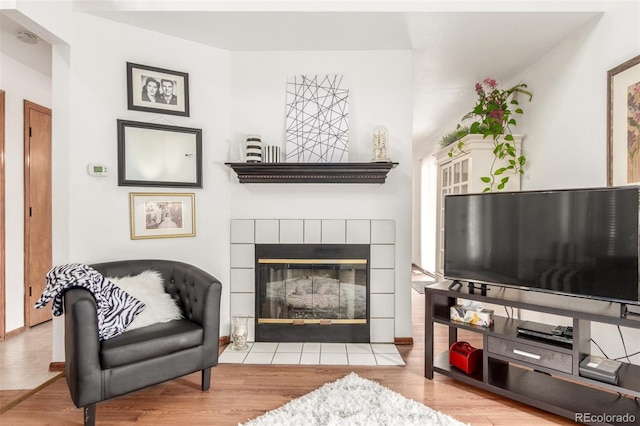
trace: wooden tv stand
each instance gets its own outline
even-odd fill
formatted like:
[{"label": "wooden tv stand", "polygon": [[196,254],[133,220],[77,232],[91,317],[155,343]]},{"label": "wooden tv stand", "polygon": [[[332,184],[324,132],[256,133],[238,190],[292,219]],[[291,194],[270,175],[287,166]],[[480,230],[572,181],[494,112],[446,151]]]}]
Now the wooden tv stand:
[{"label": "wooden tv stand", "polygon": [[[619,384],[613,385],[579,376],[579,364],[591,351],[591,323],[604,323],[640,329],[640,316],[620,317],[620,304],[574,297],[563,296],[496,286],[490,286],[486,295],[482,295],[479,289],[472,291],[465,285],[449,289],[451,281],[444,281],[425,287],[425,377],[431,380],[436,372],[465,383],[556,414],[578,422],[593,424],[635,424],[640,421],[640,366],[624,363],[620,372]],[[494,325],[488,328],[464,324],[449,320],[449,308],[457,303],[458,298],[573,318],[573,345],[569,347],[518,337],[516,328],[521,320],[494,315]],[[458,330],[468,330],[482,334],[483,349],[482,370],[470,376],[449,364],[448,350],[438,354],[434,353],[434,324],[446,325],[449,330],[449,346],[457,341]]]}]

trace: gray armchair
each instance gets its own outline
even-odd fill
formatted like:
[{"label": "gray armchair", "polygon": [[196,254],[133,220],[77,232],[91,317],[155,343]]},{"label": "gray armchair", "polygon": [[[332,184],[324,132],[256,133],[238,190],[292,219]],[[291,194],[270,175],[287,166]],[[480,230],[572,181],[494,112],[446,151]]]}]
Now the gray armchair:
[{"label": "gray armchair", "polygon": [[218,362],[221,283],[213,276],[194,266],[179,262],[166,260],[127,260],[90,265],[106,277],[120,277],[139,274],[145,270],[157,270],[163,276],[166,292],[179,301],[184,319],[161,323],[129,331],[108,340],[100,341],[98,335],[96,302],[88,290],[79,287],[68,290],[64,295],[65,337],[65,373],[72,400],[77,408],[84,407],[84,425],[95,425],[96,403],[172,379],[198,371],[202,371],[202,391],[209,389],[212,369]]}]

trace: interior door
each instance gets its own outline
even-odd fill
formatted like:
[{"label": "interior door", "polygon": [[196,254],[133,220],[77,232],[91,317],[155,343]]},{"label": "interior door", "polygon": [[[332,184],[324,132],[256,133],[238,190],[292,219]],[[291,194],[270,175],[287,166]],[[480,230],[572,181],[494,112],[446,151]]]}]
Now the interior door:
[{"label": "interior door", "polygon": [[45,286],[45,275],[52,267],[52,228],[51,161],[51,110],[25,100],[24,104],[25,174],[25,315],[25,322],[29,327],[51,319],[51,309],[34,309],[34,304],[40,296]]}]

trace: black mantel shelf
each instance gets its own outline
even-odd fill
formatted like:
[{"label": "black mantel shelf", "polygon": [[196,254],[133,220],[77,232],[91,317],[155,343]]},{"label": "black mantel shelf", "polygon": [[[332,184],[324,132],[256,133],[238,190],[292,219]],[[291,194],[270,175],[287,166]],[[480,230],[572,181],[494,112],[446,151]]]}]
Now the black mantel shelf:
[{"label": "black mantel shelf", "polygon": [[394,162],[370,162],[362,163],[358,162],[346,163],[243,163],[224,163],[236,172],[240,183],[374,183],[381,184],[385,183],[388,172],[399,164]]}]

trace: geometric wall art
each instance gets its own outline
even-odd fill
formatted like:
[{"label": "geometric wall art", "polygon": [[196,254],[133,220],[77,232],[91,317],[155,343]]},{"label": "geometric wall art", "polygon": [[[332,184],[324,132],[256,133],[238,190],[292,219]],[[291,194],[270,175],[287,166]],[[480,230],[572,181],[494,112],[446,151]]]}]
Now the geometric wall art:
[{"label": "geometric wall art", "polygon": [[295,162],[322,163],[329,162],[348,162],[348,141],[349,137],[348,110],[348,84],[342,75],[300,75],[288,77],[287,82],[286,143],[286,162]]}]

